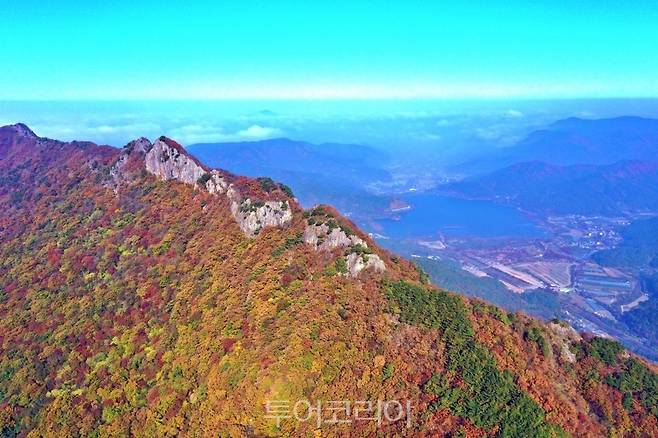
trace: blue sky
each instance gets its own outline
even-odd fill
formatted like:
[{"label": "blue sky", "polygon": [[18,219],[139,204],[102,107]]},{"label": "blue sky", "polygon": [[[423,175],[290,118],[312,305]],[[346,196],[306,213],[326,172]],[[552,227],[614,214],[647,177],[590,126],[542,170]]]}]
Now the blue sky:
[{"label": "blue sky", "polygon": [[643,1],[485,1],[455,2],[387,1],[377,2],[339,1],[325,2],[159,1],[115,0],[111,2],[4,0],[0,19],[0,99],[131,99],[389,98],[646,97],[658,97],[658,2]]}]

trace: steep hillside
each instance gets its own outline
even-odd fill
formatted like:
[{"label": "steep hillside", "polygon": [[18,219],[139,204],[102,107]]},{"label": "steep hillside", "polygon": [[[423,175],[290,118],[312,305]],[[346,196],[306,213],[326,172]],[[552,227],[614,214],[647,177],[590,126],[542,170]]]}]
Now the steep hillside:
[{"label": "steep hillside", "polygon": [[593,259],[597,262],[605,266],[624,267],[631,267],[639,270],[658,269],[658,217],[654,217],[642,220],[637,220],[621,231],[622,240],[619,245],[611,249],[597,252],[593,255]]},{"label": "steep hillside", "polygon": [[[425,275],[407,262],[376,247],[370,239],[329,206],[303,211],[285,187],[267,178],[251,179],[204,167],[171,139],[135,140],[121,150],[84,142],[65,143],[38,137],[22,124],[0,128],[0,432],[2,436],[505,436],[658,436],[658,378],[651,366],[627,354],[616,342],[582,337],[561,323],[546,324],[428,286]],[[306,402],[321,409],[308,415]],[[351,403],[348,415],[339,400]],[[377,406],[391,408],[378,417]]]}]

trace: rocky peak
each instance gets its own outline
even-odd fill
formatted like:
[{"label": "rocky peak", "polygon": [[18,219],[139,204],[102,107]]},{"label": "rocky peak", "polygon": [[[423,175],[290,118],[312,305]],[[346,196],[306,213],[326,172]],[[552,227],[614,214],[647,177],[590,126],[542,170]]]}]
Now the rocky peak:
[{"label": "rocky peak", "polygon": [[205,178],[205,187],[209,193],[214,194],[221,194],[225,192],[229,187],[228,183],[225,178],[219,170],[213,168],[210,172],[207,177],[201,179],[201,183]]},{"label": "rocky peak", "polygon": [[204,166],[185,151],[182,146],[172,140],[165,137],[161,137],[155,141],[150,149],[145,156],[145,164],[147,171],[164,180],[177,180],[189,184],[195,184],[207,171]]},{"label": "rocky peak", "polygon": [[302,238],[305,243],[312,246],[317,251],[331,252],[340,249],[347,250],[343,255],[349,276],[356,277],[362,270],[369,269],[378,272],[386,271],[386,267],[382,259],[369,248],[367,242],[356,234],[352,229],[341,222],[332,211],[323,206],[318,206],[305,213],[306,223]]},{"label": "rocky peak", "polygon": [[237,202],[232,200],[231,209],[234,217],[245,234],[250,236],[254,236],[258,234],[262,228],[269,227],[280,227],[286,224],[292,220],[293,215],[288,201],[253,201],[248,198]]},{"label": "rocky peak", "polygon": [[22,123],[17,123],[17,124],[5,126],[4,128],[12,132],[13,135],[19,137],[23,138],[38,139],[39,137],[26,125]]},{"label": "rocky peak", "polygon": [[[117,192],[121,185],[135,180],[143,169],[162,180],[176,180],[193,186],[197,189],[204,189],[214,196],[227,196],[231,213],[241,229],[247,236],[254,237],[265,227],[281,227],[291,222],[293,218],[292,206],[289,199],[274,199],[266,193],[254,193],[249,187],[249,182],[242,181],[229,173],[216,169],[209,169],[188,153],[180,144],[162,135],[152,144],[147,138],[141,137],[130,142],[116,155],[116,149],[108,147],[108,157],[115,157],[109,171],[110,179],[104,184]],[[25,143],[40,145],[44,144],[71,145],[77,148],[85,148],[96,145],[86,142],[74,142],[66,143],[38,137],[32,130],[22,123],[0,127],[0,146],[5,145],[13,146]]]},{"label": "rocky peak", "polygon": [[354,245],[362,245],[367,247],[367,244],[360,238],[354,234],[348,234],[345,230],[338,228],[331,228],[326,224],[313,225],[307,224],[303,236],[304,242],[315,247],[316,250],[325,251],[331,251],[338,248],[345,248]]},{"label": "rocky peak", "polygon": [[382,259],[376,254],[360,254],[355,252],[351,252],[346,257],[346,263],[349,274],[353,277],[358,276],[360,272],[366,269],[371,269],[377,272],[382,272],[386,271],[386,267]]},{"label": "rocky peak", "polygon": [[153,145],[149,140],[143,137],[134,140],[128,143],[124,148],[129,154],[134,152],[142,154],[148,153],[151,149]]},{"label": "rocky peak", "polygon": [[240,184],[235,183],[235,177],[218,169],[208,169],[185,150],[180,144],[166,137],[162,136],[152,143],[148,139],[142,138],[132,141],[125,146],[123,152],[116,162],[111,171],[111,175],[116,186],[120,181],[131,178],[125,176],[126,169],[130,168],[129,161],[136,160],[142,162],[147,171],[162,180],[176,180],[193,186],[198,189],[204,189],[214,196],[226,196],[229,200],[231,213],[243,232],[250,237],[256,236],[263,228],[282,226],[290,222],[293,217],[291,205],[288,200],[271,200],[263,201],[250,197],[248,193],[242,193]]}]

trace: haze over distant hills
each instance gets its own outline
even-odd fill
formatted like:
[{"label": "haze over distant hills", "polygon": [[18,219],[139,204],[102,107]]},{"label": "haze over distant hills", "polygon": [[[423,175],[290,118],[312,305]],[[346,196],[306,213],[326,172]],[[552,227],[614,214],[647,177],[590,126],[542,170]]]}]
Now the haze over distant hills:
[{"label": "haze over distant hills", "polygon": [[599,119],[584,119],[574,117],[560,120],[544,128],[532,132],[524,138],[511,146],[502,148],[461,165],[460,169],[468,173],[485,173],[520,162],[539,161],[564,166],[582,164],[602,165],[631,160],[655,160],[658,155],[658,120],[647,118],[626,116],[622,117]]},{"label": "haze over distant hills", "polygon": [[[534,131],[513,146],[498,149],[495,157],[487,153],[460,170],[469,168],[473,174],[462,181],[437,187],[439,192],[470,198],[490,199],[541,214],[599,214],[612,215],[658,210],[658,120],[638,117],[619,117],[595,120],[570,118],[558,121],[541,130]],[[385,214],[392,195],[367,189],[377,183],[389,183],[392,177],[387,165],[391,157],[377,148],[359,145],[335,144],[314,144],[286,139],[274,139],[255,142],[196,144],[189,147],[190,151],[206,164],[223,166],[236,172],[252,176],[271,175],[293,187],[297,196],[306,205],[322,202],[331,202],[362,219]],[[396,169],[397,172],[413,173],[413,169]],[[359,208],[354,209],[354,199],[358,200]],[[487,167],[495,170],[483,173]]]},{"label": "haze over distant hills", "polygon": [[237,173],[255,177],[268,175],[293,187],[295,194],[302,204],[308,206],[319,203],[330,203],[345,212],[353,212],[356,204],[360,206],[359,211],[374,214],[381,214],[388,206],[387,198],[375,196],[367,189],[369,185],[379,182],[388,183],[392,177],[386,169],[390,158],[386,153],[379,149],[362,145],[329,143],[325,144],[315,144],[283,138],[250,142],[208,143],[193,144],[187,147],[191,153],[206,164],[225,168]]},{"label": "haze over distant hills", "polygon": [[515,161],[537,160],[562,165],[585,164],[609,164],[624,160],[653,160],[658,154],[658,120],[646,118],[628,116],[608,119],[599,119],[593,120],[577,118],[570,118],[558,121],[546,128],[535,132],[508,150],[509,154]]},{"label": "haze over distant hills", "polygon": [[619,215],[627,213],[638,213],[658,210],[658,161],[624,161],[606,165],[574,165],[562,166],[536,161],[515,164],[483,176],[476,177],[452,184],[443,189],[464,196],[491,199],[519,207],[529,212],[547,214]]},{"label": "haze over distant hills", "polygon": [[385,179],[391,177],[382,169],[390,157],[378,149],[363,145],[330,143],[316,144],[284,138],[276,138],[267,140],[255,141],[212,143],[196,143],[188,146],[189,152],[212,165],[219,164],[236,169],[236,172],[283,171],[327,175],[331,175],[357,183],[377,179]]},{"label": "haze over distant hills", "polygon": [[519,207],[528,211],[546,214],[566,214],[570,213],[616,215],[658,210],[658,120],[636,117],[620,117],[611,119],[589,120],[573,118],[558,121],[546,128],[532,133],[515,145],[504,149],[495,157],[489,157],[470,163],[470,167],[482,169],[496,165],[503,167],[487,173],[479,174],[442,188],[462,196],[492,199]]}]

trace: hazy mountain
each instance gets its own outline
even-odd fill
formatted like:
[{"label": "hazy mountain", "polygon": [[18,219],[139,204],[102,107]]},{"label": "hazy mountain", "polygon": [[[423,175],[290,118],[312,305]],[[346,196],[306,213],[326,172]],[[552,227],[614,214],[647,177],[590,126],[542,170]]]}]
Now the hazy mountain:
[{"label": "hazy mountain", "polygon": [[563,166],[534,161],[519,163],[483,176],[478,176],[444,187],[445,190],[467,197],[493,199],[522,208],[528,211],[544,214],[565,214],[574,213],[588,215],[617,215],[628,212],[658,211],[658,161],[627,161],[606,165],[579,165]]},{"label": "hazy mountain", "polygon": [[[121,150],[85,142],[62,142],[40,138],[22,124],[0,128],[0,431],[3,436],[303,436],[320,433],[324,436],[441,436],[459,434],[474,436],[603,436],[614,430],[637,436],[657,436],[658,396],[655,371],[643,361],[628,355],[617,342],[581,336],[562,323],[547,324],[428,286],[415,266],[377,247],[369,238],[329,206],[303,211],[281,185],[269,179],[252,179],[202,165],[170,138],[136,139]],[[330,400],[398,401],[412,413],[341,425],[283,418],[279,425],[273,417],[272,402],[286,401],[294,405],[299,400],[326,403]]]},{"label": "hazy mountain", "polygon": [[460,172],[471,174],[488,172],[520,162],[539,161],[557,165],[568,165],[587,164],[600,165],[611,164],[621,161],[636,161],[655,160],[658,155],[658,120],[638,117],[627,116],[614,118],[593,120],[577,118],[570,118],[558,121],[543,129],[535,131],[512,146],[502,148],[457,167]]},{"label": "hazy mountain", "polygon": [[576,118],[570,118],[556,122],[544,130],[536,131],[508,151],[516,161],[538,160],[560,165],[583,164],[609,164],[626,160],[654,160],[658,155],[658,120],[635,117],[620,117],[609,119],[588,120]]},{"label": "hazy mountain", "polygon": [[285,183],[293,188],[296,196],[302,204],[308,206],[320,203],[331,203],[343,211],[357,214],[357,218],[374,215],[381,215],[388,207],[389,199],[375,195],[367,190],[367,186],[379,182],[389,182],[391,177],[386,168],[388,157],[384,152],[368,146],[344,144],[315,144],[283,138],[251,142],[193,144],[187,149],[200,160],[210,166],[218,166],[236,173],[252,176],[261,176],[266,175]]},{"label": "hazy mountain", "polygon": [[266,172],[284,172],[288,174],[320,175],[361,184],[379,180],[387,180],[391,177],[384,169],[387,163],[387,155],[381,151],[369,146],[341,144],[315,144],[283,138],[250,142],[222,143],[206,143],[189,145],[188,149],[194,156],[211,166],[220,166],[234,172],[254,176],[274,174]]}]

